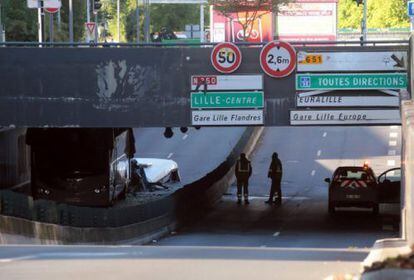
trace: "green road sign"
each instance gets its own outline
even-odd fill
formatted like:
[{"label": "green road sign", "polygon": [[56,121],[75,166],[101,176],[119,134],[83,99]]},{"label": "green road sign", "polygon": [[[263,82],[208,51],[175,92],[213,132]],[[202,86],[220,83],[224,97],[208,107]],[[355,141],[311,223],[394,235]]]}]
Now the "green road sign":
[{"label": "green road sign", "polygon": [[209,92],[205,93],[201,92],[195,92],[191,93],[191,108],[196,109],[226,108],[263,108],[264,104],[264,96],[262,90],[257,92]]},{"label": "green road sign", "polygon": [[364,89],[368,90],[375,89],[403,89],[407,88],[407,73],[379,73],[377,74],[296,74],[296,89],[299,90],[358,90]]}]

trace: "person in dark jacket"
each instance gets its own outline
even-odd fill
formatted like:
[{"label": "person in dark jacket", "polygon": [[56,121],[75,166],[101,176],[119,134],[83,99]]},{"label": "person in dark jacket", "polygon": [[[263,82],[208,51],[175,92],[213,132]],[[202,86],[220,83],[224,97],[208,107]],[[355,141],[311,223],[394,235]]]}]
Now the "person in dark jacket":
[{"label": "person in dark jacket", "polygon": [[[269,198],[266,202],[267,203],[276,203],[280,205],[282,200],[281,182],[283,170],[282,168],[282,164],[279,158],[278,159],[278,155],[275,151],[272,156],[272,160],[270,165],[269,167],[268,176],[272,181]],[[278,196],[276,200],[274,202],[273,199],[273,198],[276,192]]]},{"label": "person in dark jacket", "polygon": [[235,171],[235,175],[237,180],[237,196],[238,200],[237,203],[241,205],[242,197],[242,192],[243,192],[245,204],[249,204],[248,195],[248,184],[252,171],[251,162],[246,158],[246,154],[242,153],[236,163]]}]

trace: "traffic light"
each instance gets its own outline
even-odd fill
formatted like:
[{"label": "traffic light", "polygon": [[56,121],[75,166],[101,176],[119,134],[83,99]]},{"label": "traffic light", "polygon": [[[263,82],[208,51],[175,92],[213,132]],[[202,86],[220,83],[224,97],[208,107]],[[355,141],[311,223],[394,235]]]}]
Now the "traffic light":
[{"label": "traffic light", "polygon": [[93,0],[93,13],[94,11],[95,15],[102,6],[102,2],[101,4],[100,0]]}]

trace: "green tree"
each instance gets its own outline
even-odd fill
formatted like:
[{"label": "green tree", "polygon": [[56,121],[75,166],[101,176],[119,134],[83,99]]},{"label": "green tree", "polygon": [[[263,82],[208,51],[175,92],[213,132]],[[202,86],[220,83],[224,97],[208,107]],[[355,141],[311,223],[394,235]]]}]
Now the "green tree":
[{"label": "green tree", "polygon": [[[406,12],[407,6],[407,0],[368,0],[368,8],[367,12],[368,22],[368,28],[394,28],[409,27],[409,19]],[[361,25],[361,21],[363,16],[363,5],[358,6],[354,0],[339,0],[338,17],[338,28],[346,28],[359,29]]]},{"label": "green tree", "polygon": [[[166,27],[172,30],[177,31],[184,30],[186,24],[194,24],[199,22],[199,5],[189,4],[152,4],[150,8],[151,19],[150,32],[158,32],[162,27]],[[120,35],[121,41],[136,41],[137,26],[136,9],[137,0],[126,0],[121,1],[120,14]],[[108,36],[116,41],[117,37],[117,1],[109,0],[104,0],[102,12],[103,17],[108,23]],[[144,18],[143,7],[141,4],[140,9],[140,13],[141,41],[143,38],[143,34]],[[208,12],[206,8],[206,19]]]},{"label": "green tree", "polygon": [[[37,9],[28,9],[26,1],[8,0],[0,0],[0,2],[3,8],[3,21],[6,31],[6,41],[38,41],[38,26]],[[84,25],[86,17],[86,6],[84,0],[73,0],[74,16],[74,41],[81,41],[84,37]],[[69,16],[69,12],[68,1],[62,1],[61,18],[61,28],[58,30],[57,21],[57,16],[54,16],[54,41],[67,41],[69,37],[69,26],[68,22]],[[44,22],[45,26],[45,40],[49,40],[49,19],[50,15],[46,13]]]}]

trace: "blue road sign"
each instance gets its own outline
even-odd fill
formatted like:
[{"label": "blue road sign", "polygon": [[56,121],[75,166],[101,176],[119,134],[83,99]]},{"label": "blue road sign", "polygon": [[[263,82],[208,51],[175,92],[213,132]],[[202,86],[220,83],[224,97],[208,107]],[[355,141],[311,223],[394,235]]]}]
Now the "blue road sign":
[{"label": "blue road sign", "polygon": [[408,16],[413,17],[414,17],[414,1],[409,1],[408,3],[407,1],[408,9]]}]

